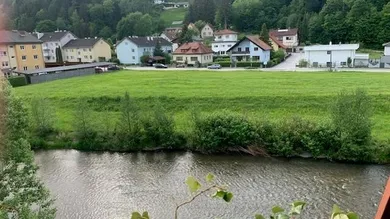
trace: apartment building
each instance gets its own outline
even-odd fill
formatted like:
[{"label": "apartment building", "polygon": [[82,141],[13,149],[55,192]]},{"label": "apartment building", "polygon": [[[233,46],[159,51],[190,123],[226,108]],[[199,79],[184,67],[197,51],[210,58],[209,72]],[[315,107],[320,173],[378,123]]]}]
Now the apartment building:
[{"label": "apartment building", "polygon": [[62,57],[64,55],[62,50],[64,45],[66,45],[68,42],[77,38],[74,34],[68,31],[56,31],[54,32],[35,33],[38,39],[42,41],[43,43],[43,54],[45,63],[57,63],[58,59],[56,51],[57,48],[60,48]]},{"label": "apartment building", "polygon": [[101,38],[87,38],[85,39],[74,39],[68,42],[63,48],[63,57],[64,61],[69,62],[78,63],[82,63],[101,62],[108,61],[112,58],[110,45],[104,40]]},{"label": "apartment building", "polygon": [[24,71],[36,69],[40,69],[45,67],[44,62],[42,50],[41,41],[31,34],[24,31],[16,31],[0,30],[0,60],[1,68],[2,72],[9,72],[9,70],[13,69],[21,71]]}]

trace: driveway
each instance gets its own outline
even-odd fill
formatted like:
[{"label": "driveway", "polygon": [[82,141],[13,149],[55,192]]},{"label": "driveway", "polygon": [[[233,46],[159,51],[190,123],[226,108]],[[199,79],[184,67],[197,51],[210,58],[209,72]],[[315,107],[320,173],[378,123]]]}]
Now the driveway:
[{"label": "driveway", "polygon": [[295,71],[296,69],[296,64],[298,64],[300,60],[304,58],[304,57],[303,53],[292,53],[290,57],[289,57],[283,62],[276,66],[272,67],[272,69],[277,70],[281,70],[283,71],[288,70]]}]

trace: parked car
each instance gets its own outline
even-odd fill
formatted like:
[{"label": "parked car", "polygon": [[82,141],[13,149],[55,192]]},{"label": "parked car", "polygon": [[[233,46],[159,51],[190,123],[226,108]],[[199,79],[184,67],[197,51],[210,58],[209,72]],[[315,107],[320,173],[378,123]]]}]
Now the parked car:
[{"label": "parked car", "polygon": [[100,74],[98,73],[103,73],[103,68],[99,67],[95,67],[95,73]]},{"label": "parked car", "polygon": [[207,67],[209,69],[221,69],[221,65],[219,64],[213,64]]},{"label": "parked car", "polygon": [[177,63],[176,68],[185,68],[185,64],[178,64]]},{"label": "parked car", "polygon": [[157,63],[153,65],[155,66],[153,67],[158,68],[168,68],[166,65],[158,63]]},{"label": "parked car", "polygon": [[112,66],[108,66],[107,70],[112,70],[110,71],[117,70],[121,70],[119,69],[121,68],[116,65],[110,65]]}]

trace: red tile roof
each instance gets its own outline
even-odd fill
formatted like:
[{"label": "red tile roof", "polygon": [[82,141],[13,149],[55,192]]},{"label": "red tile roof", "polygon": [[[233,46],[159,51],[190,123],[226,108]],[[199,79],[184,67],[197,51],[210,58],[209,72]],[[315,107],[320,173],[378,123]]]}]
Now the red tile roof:
[{"label": "red tile roof", "polygon": [[279,47],[283,49],[287,49],[287,47],[280,41],[274,36],[271,34],[269,34],[270,39],[279,46]]},{"label": "red tile roof", "polygon": [[298,34],[298,29],[296,28],[292,28],[294,29],[284,29],[272,30],[271,29],[270,34],[276,37],[289,36],[294,36]]},{"label": "red tile roof", "polygon": [[192,43],[187,43],[183,44],[177,49],[175,50],[173,54],[183,54],[187,55],[196,54],[208,54],[213,53],[213,51],[205,45],[199,42],[190,42]]},{"label": "red tile roof", "polygon": [[223,29],[225,30],[220,30],[215,32],[214,35],[220,35],[233,34],[237,34],[237,32],[227,29]]},{"label": "red tile roof", "polygon": [[257,37],[255,36],[247,36],[246,38],[248,39],[255,44],[264,50],[272,50],[272,47],[270,46],[266,43]]}]

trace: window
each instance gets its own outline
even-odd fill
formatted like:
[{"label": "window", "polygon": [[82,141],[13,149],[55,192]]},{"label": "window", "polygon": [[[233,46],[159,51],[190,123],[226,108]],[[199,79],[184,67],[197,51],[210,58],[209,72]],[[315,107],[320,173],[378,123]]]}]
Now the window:
[{"label": "window", "polygon": [[45,47],[48,47],[48,43],[45,43]]},{"label": "window", "polygon": [[58,43],[55,43],[55,46],[58,46]]},{"label": "window", "polygon": [[13,48],[15,47],[11,45],[10,47],[9,45],[9,48]]},{"label": "window", "polygon": [[238,51],[239,52],[243,51],[242,50],[239,46]]},{"label": "window", "polygon": [[24,46],[20,46],[20,49],[23,50],[26,48]]},{"label": "window", "polygon": [[74,56],[71,56],[71,59],[74,59]]},{"label": "window", "polygon": [[69,59],[69,56],[66,56],[66,59]]},{"label": "window", "polygon": [[221,53],[219,54],[224,55],[225,53],[225,51],[221,51]]},{"label": "window", "polygon": [[258,56],[253,56],[252,59],[252,61],[259,61],[260,59],[260,57]]},{"label": "window", "polygon": [[24,71],[27,71],[29,69],[27,68],[29,67],[25,66],[23,67]]},{"label": "window", "polygon": [[35,50],[36,50],[36,45],[32,45],[32,49]]},{"label": "window", "polygon": [[10,57],[13,58],[15,58],[15,56]]},{"label": "window", "polygon": [[292,37],[286,37],[286,40],[292,40]]},{"label": "window", "polygon": [[225,45],[222,45],[222,47],[225,47]]},{"label": "window", "polygon": [[176,61],[183,61],[183,57],[179,56],[180,57],[176,57]]},{"label": "window", "polygon": [[135,56],[132,56],[132,59],[135,60]]},{"label": "window", "polygon": [[250,50],[249,47],[246,47],[245,50],[247,52],[251,51]]},{"label": "window", "polygon": [[84,48],[83,51],[86,52],[88,50]]},{"label": "window", "polygon": [[26,60],[26,56],[22,56],[22,60]]},{"label": "window", "polygon": [[90,59],[93,59],[92,55],[91,57],[90,55]]},{"label": "window", "polygon": [[191,57],[190,60],[193,61],[198,61],[198,57]]},{"label": "window", "polygon": [[135,52],[135,50],[133,49],[130,51]]},{"label": "window", "polygon": [[0,54],[0,56],[7,56],[7,52],[5,51],[1,51]]},{"label": "window", "polygon": [[54,53],[54,50],[51,50],[51,53]]},{"label": "window", "polygon": [[33,55],[34,59],[38,59],[38,55],[34,55],[34,57]]},{"label": "window", "polygon": [[82,54],[80,53],[82,52],[78,51],[78,55]]},{"label": "window", "polygon": [[226,46],[231,47],[233,45],[228,45]]},{"label": "window", "polygon": [[347,64],[347,62],[341,62],[342,67],[343,66],[346,66]]},{"label": "window", "polygon": [[39,69],[39,65],[35,65],[35,69]]},{"label": "window", "polygon": [[218,36],[218,39],[222,39],[222,36]]},{"label": "window", "polygon": [[214,48],[218,48],[218,45],[214,45]]},{"label": "window", "polygon": [[90,47],[89,52],[91,52],[91,48]]},{"label": "window", "polygon": [[256,47],[255,46],[254,51],[258,51],[258,49],[260,48]]},{"label": "window", "polygon": [[88,56],[84,56],[85,59],[88,59]]},{"label": "window", "polygon": [[4,67],[8,67],[9,65],[7,61],[3,61],[5,62],[2,62],[2,66]]},{"label": "window", "polygon": [[211,32],[208,32],[208,35],[212,35]]}]

